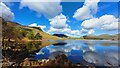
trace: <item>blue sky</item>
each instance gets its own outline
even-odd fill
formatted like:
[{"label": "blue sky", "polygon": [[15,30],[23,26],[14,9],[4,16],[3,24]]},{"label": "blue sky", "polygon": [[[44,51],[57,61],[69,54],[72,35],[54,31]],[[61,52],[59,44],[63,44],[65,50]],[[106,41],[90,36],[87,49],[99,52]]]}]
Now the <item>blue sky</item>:
[{"label": "blue sky", "polygon": [[[41,27],[43,30],[44,31],[51,34],[57,33],[61,33],[66,34],[72,36],[79,36],[77,37],[88,34],[92,35],[107,34],[116,34],[118,30],[117,29],[119,28],[115,27],[118,19],[118,2],[99,2],[99,1],[91,4],[91,3],[87,2],[90,0],[86,0],[86,4],[85,2],[61,2],[54,5],[50,5],[47,2],[47,8],[44,4],[40,5],[30,5],[35,3],[28,3],[28,4],[23,2],[19,2],[3,3],[7,6],[6,7],[10,9],[10,10],[14,15],[14,19],[11,21],[14,21],[26,26],[32,26]],[[40,9],[39,6],[42,6]],[[41,10],[44,9],[45,7],[45,10]],[[55,11],[51,11],[53,10],[55,10]],[[91,5],[94,4],[96,5]],[[110,28],[105,28],[108,27]],[[113,29],[112,27],[113,25]],[[51,9],[52,7],[52,10]],[[55,13],[57,14],[54,14]],[[112,20],[109,20],[110,19]]]}]

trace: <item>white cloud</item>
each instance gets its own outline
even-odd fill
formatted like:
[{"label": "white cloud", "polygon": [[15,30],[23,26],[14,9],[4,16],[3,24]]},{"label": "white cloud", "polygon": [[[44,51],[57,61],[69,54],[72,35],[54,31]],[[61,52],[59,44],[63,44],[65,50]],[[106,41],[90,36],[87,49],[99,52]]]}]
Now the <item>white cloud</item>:
[{"label": "white cloud", "polygon": [[39,26],[42,30],[46,28],[46,26],[38,25],[38,28]]},{"label": "white cloud", "polygon": [[79,35],[80,37],[80,31],[78,30],[71,30],[71,35]]},{"label": "white cloud", "polygon": [[37,0],[35,1],[39,1],[39,2],[34,2],[34,1],[34,0],[30,0],[33,1],[33,2],[29,2],[29,0],[22,0],[21,3],[21,4],[20,8],[27,7],[32,10],[36,12],[37,12],[38,15],[41,16],[39,15],[43,15],[48,18],[49,18],[49,19],[54,17],[60,13],[62,12],[62,6],[60,4],[60,0],[59,0],[56,2],[47,2],[51,0],[45,0],[45,2],[40,2],[40,1],[43,1],[41,0]]},{"label": "white cloud", "polygon": [[53,33],[58,34],[66,34],[67,36],[78,37],[81,35],[80,32],[80,30],[71,30],[70,28],[58,29],[51,27],[50,26],[50,30],[46,33],[50,33],[55,34]]},{"label": "white cloud", "polygon": [[55,18],[49,19],[50,23],[51,27],[50,25],[50,31],[49,29],[48,33],[56,33],[60,34],[63,33],[61,34],[65,33],[69,33],[71,30],[69,28],[68,24],[66,23],[67,21],[67,17],[61,13],[60,15],[53,17]]},{"label": "white cloud", "polygon": [[37,25],[38,24],[34,23],[27,26],[33,27],[36,27]]},{"label": "white cloud", "polygon": [[97,1],[91,0],[85,0],[84,4],[81,8],[77,9],[73,16],[73,18],[75,18],[77,20],[84,20],[81,25],[83,27],[80,32],[81,33],[90,34],[94,34],[95,31],[94,30],[98,29],[96,28],[103,30],[111,31],[112,30],[116,30],[120,29],[118,26],[119,25],[120,25],[119,21],[118,23],[118,18],[114,18],[116,17],[112,15],[104,15],[99,18],[94,18],[94,16],[97,12],[98,8],[98,2],[101,0],[95,0]]},{"label": "white cloud", "polygon": [[120,23],[117,22],[116,22],[109,24],[103,24],[105,25],[101,26],[102,28],[100,29],[106,30],[110,30],[108,31],[115,30],[119,29],[118,24]]},{"label": "white cloud", "polygon": [[95,26],[99,27],[99,22],[98,18],[94,18],[92,19],[86,20],[82,22],[81,26],[82,26],[86,29],[92,29],[97,27]]},{"label": "white cloud", "polygon": [[34,23],[27,26],[34,27],[40,27],[44,32],[44,28],[46,28],[46,26],[41,25],[37,25],[37,23]]},{"label": "white cloud", "polygon": [[99,18],[94,18],[83,21],[81,25],[83,27],[81,31],[83,33],[93,34],[95,31],[93,30],[99,29],[109,31],[116,30],[120,29],[118,26],[119,25],[120,25],[119,21],[118,23],[118,18],[114,18],[116,17],[112,15],[104,15]]},{"label": "white cloud", "polygon": [[85,0],[85,2],[83,6],[83,7],[80,8],[76,10],[76,11],[73,16],[73,18],[77,19],[78,20],[82,20],[90,18],[92,18],[94,14],[96,14],[98,7],[98,2],[101,0]]},{"label": "white cloud", "polygon": [[67,19],[66,16],[64,16],[61,12],[61,14],[51,19],[49,19],[50,23],[50,25],[54,28],[59,29],[63,29],[68,27],[68,25],[66,23]]},{"label": "white cloud", "polygon": [[93,30],[95,29],[88,29],[82,28],[80,32],[82,34],[86,34],[93,35],[95,31]]},{"label": "white cloud", "polygon": [[88,7],[87,6],[83,6],[83,7],[78,9],[74,14],[73,18],[76,18],[78,20],[82,20],[93,17],[90,13],[90,11]]},{"label": "white cloud", "polygon": [[80,32],[81,32],[81,35],[83,33],[84,34],[88,33],[88,30],[83,28],[82,28]]},{"label": "white cloud", "polygon": [[48,33],[52,33],[53,35],[53,33],[60,34],[66,34],[71,32],[72,31],[68,28],[58,29],[51,27],[50,26],[50,31],[49,29]]},{"label": "white cloud", "polygon": [[99,20],[101,27],[101,29],[106,30],[117,30],[118,29],[118,25],[119,23],[117,18],[114,17],[116,16],[110,15],[104,15],[100,17]]},{"label": "white cloud", "polygon": [[6,20],[9,21],[10,21],[14,19],[14,14],[15,13],[11,12],[10,8],[7,7],[4,3],[0,2],[0,17],[1,17]]},{"label": "white cloud", "polygon": [[95,31],[92,29],[88,31],[89,36],[90,35],[94,34]]},{"label": "white cloud", "polygon": [[68,22],[69,21],[66,16],[61,13],[61,14],[51,19],[49,19],[50,23],[51,27],[50,25],[50,31],[49,29],[47,33],[50,33],[55,34],[53,33],[60,34],[65,34],[69,36],[80,36],[80,31],[78,30],[71,30],[70,26],[65,22]]}]

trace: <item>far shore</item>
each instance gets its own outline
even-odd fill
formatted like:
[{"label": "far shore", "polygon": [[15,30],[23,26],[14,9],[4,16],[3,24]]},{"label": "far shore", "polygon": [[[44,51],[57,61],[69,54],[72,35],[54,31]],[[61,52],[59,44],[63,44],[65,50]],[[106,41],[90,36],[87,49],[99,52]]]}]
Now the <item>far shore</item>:
[{"label": "far shore", "polygon": [[[38,41],[42,42],[45,42],[51,40],[101,40],[99,39],[72,39],[66,38],[62,38],[60,39],[47,39],[35,40],[26,39],[16,40],[12,39],[9,41],[14,42],[40,42]],[[113,39],[115,40],[109,39],[104,39],[102,40],[115,41],[120,41],[117,39]],[[3,40],[6,41],[8,41],[8,39]]]}]

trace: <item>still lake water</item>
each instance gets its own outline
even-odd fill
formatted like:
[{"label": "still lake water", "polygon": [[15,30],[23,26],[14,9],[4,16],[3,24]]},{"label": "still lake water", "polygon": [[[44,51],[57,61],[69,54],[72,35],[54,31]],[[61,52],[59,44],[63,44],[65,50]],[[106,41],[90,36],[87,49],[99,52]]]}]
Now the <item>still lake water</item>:
[{"label": "still lake water", "polygon": [[85,65],[89,65],[93,64],[91,65],[104,66],[112,65],[114,66],[118,66],[118,64],[120,65],[118,62],[119,60],[118,56],[120,47],[118,45],[118,41],[98,40],[66,40],[62,41],[54,41],[59,43],[60,44],[55,44],[44,47],[37,53],[36,54],[34,58],[34,59],[38,60],[45,59],[51,58],[49,59],[54,59],[56,55],[61,54],[65,54],[70,61],[75,64],[79,63]]}]

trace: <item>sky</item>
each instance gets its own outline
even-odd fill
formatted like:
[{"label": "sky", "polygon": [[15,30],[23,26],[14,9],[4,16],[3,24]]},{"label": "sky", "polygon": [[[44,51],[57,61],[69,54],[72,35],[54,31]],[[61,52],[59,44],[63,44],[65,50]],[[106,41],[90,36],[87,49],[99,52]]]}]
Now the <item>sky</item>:
[{"label": "sky", "polygon": [[58,0],[58,2],[46,2],[48,1],[44,2],[24,2],[30,0],[22,0],[19,2],[1,2],[0,5],[0,17],[4,18],[4,19],[9,21],[13,21],[25,26],[33,27],[39,27],[45,32],[51,34],[57,33],[58,34],[65,34],[69,36],[79,37],[85,35],[92,35],[109,34],[117,34],[118,32],[118,24],[119,26],[118,17],[118,2],[100,2],[100,0],[95,0],[97,1],[91,0],[86,0],[83,2],[62,2]]}]

